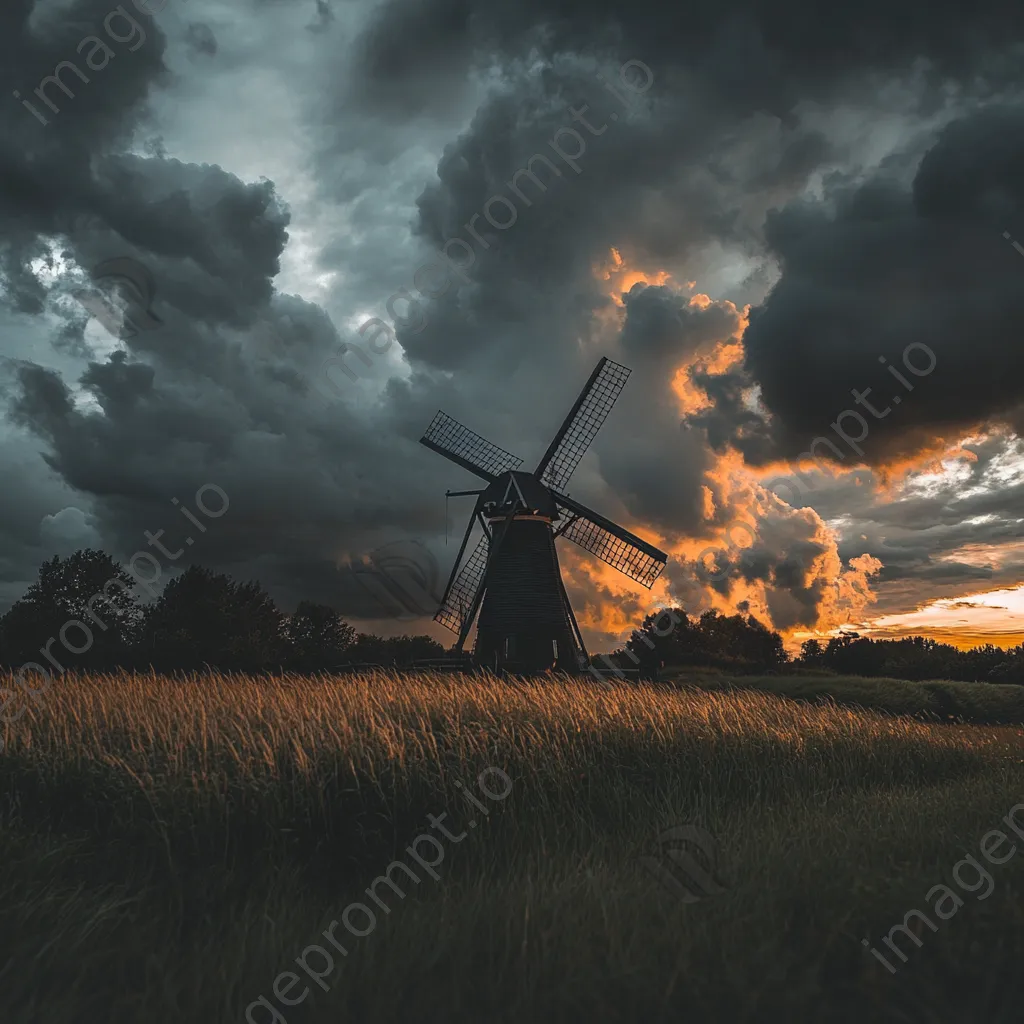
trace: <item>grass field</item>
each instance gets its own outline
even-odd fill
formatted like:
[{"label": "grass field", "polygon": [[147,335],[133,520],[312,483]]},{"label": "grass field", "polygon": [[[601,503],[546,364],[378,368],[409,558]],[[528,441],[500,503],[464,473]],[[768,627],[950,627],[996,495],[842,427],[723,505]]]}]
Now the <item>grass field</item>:
[{"label": "grass field", "polygon": [[[1024,1006],[1024,839],[1006,864],[985,864],[993,882],[987,899],[955,885],[952,867],[998,827],[1013,805],[1024,803],[1024,735],[1020,726],[943,725],[751,692],[546,680],[514,684],[487,677],[380,674],[340,678],[62,677],[5,735],[0,761],[0,1018],[7,1024],[244,1022],[248,1006],[252,1022],[741,1022],[1017,1022]],[[716,873],[728,890],[691,904],[668,894],[639,863],[662,829],[689,822],[707,828],[719,841]],[[933,915],[924,894],[941,882],[959,892],[964,905],[915,944],[896,936],[908,959],[893,974],[868,953],[912,907]],[[331,948],[322,934],[356,900],[377,910],[375,930],[359,938],[338,927],[333,969],[306,953],[326,992],[294,964],[311,943]],[[442,814],[457,843],[445,841],[433,881],[406,850]],[[382,887],[387,914],[364,891],[397,858],[420,871],[403,900]],[[491,766],[508,773],[512,791],[489,803],[474,779]],[[274,980],[291,969],[303,980],[280,985],[293,1007],[274,995]],[[474,790],[486,816],[463,796]]]},{"label": "grass field", "polygon": [[754,676],[730,675],[725,672],[695,668],[677,670],[666,675],[672,681],[718,692],[754,690],[801,701],[819,702],[831,700],[843,705],[934,721],[953,721],[980,724],[1024,724],[1024,686],[1017,685],[935,680],[918,682],[878,677],[803,674]]}]

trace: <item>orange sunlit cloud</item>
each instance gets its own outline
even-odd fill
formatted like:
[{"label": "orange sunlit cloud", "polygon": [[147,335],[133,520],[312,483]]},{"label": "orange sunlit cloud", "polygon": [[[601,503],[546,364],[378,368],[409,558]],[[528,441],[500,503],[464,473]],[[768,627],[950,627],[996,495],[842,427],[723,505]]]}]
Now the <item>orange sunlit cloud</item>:
[{"label": "orange sunlit cloud", "polygon": [[606,565],[573,559],[571,574],[576,592],[589,595],[579,624],[586,630],[619,636],[635,624],[638,610],[645,612],[670,604],[680,605],[693,616],[711,608],[729,616],[742,609],[781,631],[788,641],[795,630],[777,622],[778,616],[802,620],[808,609],[771,579],[749,579],[730,573],[725,589],[714,588],[706,575],[720,564],[718,558],[735,559],[743,550],[756,544],[773,556],[804,550],[818,551],[805,562],[797,586],[819,593],[813,604],[816,630],[827,631],[862,615],[874,600],[870,579],[881,567],[881,562],[866,553],[843,565],[833,533],[812,508],[795,509],[764,488],[744,466],[740,454],[730,451],[720,457],[706,472],[703,493],[704,528],[696,534],[669,542],[634,524],[632,528],[665,548],[677,570],[661,578],[652,591],[643,591]]},{"label": "orange sunlit cloud", "polygon": [[[794,472],[792,462],[754,469],[747,466],[739,452],[731,449],[709,454],[701,492],[704,524],[693,536],[665,539],[641,523],[623,524],[667,550],[677,571],[665,574],[650,592],[640,588],[603,563],[569,557],[566,561],[567,576],[576,597],[582,599],[579,621],[585,632],[621,636],[636,624],[638,609],[645,613],[670,603],[682,605],[691,615],[709,609],[733,615],[741,608],[778,629],[777,616],[787,621],[804,621],[809,613],[817,617],[813,627],[825,631],[862,614],[874,599],[870,581],[882,564],[866,554],[843,564],[833,532],[811,508],[794,509],[759,482],[768,476]],[[690,306],[703,311],[716,303],[734,314],[731,332],[682,357],[669,382],[682,420],[711,405],[708,395],[692,381],[695,373],[723,374],[739,364],[743,356],[742,337],[748,323],[749,307],[742,308],[699,292],[684,299]],[[773,545],[781,552],[800,552],[802,579],[793,578],[794,566],[787,566],[788,584],[817,595],[808,606],[774,579],[749,579],[731,573],[726,587],[715,588],[699,569],[698,562],[712,569],[718,551],[727,559],[736,559],[743,547]],[[620,330],[625,307],[621,295],[637,284],[672,286],[671,274],[663,270],[648,271],[633,267],[619,249],[612,249],[607,260],[594,268],[595,279],[608,283],[607,292],[615,304],[607,326]],[[758,398],[754,389],[744,399],[757,409]],[[686,291],[692,292],[697,282],[686,282]],[[837,465],[837,474],[853,471]],[[782,628],[784,635],[791,636],[795,630]]]},{"label": "orange sunlit cloud", "polygon": [[977,461],[977,454],[963,446],[970,439],[961,435],[957,438],[935,437],[921,443],[913,453],[897,457],[888,462],[872,467],[876,491],[881,495],[894,496],[913,474],[922,482],[930,478],[939,484],[948,479],[950,473],[960,472],[963,468],[960,464],[965,461]]},{"label": "orange sunlit cloud", "polygon": [[[982,642],[1017,643],[1024,632],[1017,627],[1018,608],[973,610],[962,603],[953,615],[951,604],[932,601],[907,614],[870,617],[881,561],[865,553],[844,562],[839,553],[841,518],[827,524],[807,502],[817,487],[833,487],[845,479],[884,502],[929,499],[950,493],[962,494],[978,456],[971,447],[988,443],[994,436],[990,429],[977,425],[951,436],[921,432],[906,450],[879,464],[866,465],[845,447],[843,460],[782,459],[755,467],[746,465],[738,450],[709,451],[700,494],[704,523],[689,536],[667,539],[639,522],[630,527],[670,553],[672,564],[652,592],[644,591],[608,567],[579,562],[573,566],[577,590],[587,594],[584,628],[618,636],[635,623],[637,610],[650,611],[671,601],[694,615],[709,607],[729,615],[742,608],[781,631],[791,650],[802,639],[852,628],[878,636],[922,633],[966,647]],[[713,401],[693,377],[727,373],[741,363],[749,310],[695,291],[696,281],[676,282],[668,270],[636,267],[624,248],[614,248],[592,271],[611,301],[597,316],[612,333],[621,330],[625,317],[624,294],[637,284],[672,287],[689,307],[703,311],[714,305],[734,311],[738,325],[731,334],[682,353],[668,383],[683,421],[711,407]],[[698,560],[713,569],[716,548],[728,562],[755,543],[759,560],[787,557],[785,586],[772,575],[766,580],[728,576],[727,585],[716,588],[696,568]],[[997,544],[966,544],[935,559],[999,570],[1024,561],[1024,541]],[[1024,484],[1024,447],[991,461],[984,487]],[[779,495],[764,486],[779,476],[798,476],[803,486]],[[750,409],[771,421],[755,386],[741,396]],[[803,622],[787,630],[780,622]],[[807,605],[807,592],[818,595]],[[822,435],[832,436],[824,423]]]},{"label": "orange sunlit cloud", "polygon": [[[566,546],[559,555],[567,586],[573,593],[577,620],[582,632],[593,634],[607,634],[625,638],[643,615],[672,603],[664,576],[648,590],[624,577],[620,572],[602,561],[591,558]],[[654,544],[658,541],[647,531],[642,531]]]},{"label": "orange sunlit cloud", "polygon": [[[706,393],[693,383],[692,376],[695,371],[715,375],[724,373],[738,365],[743,356],[742,337],[748,324],[749,306],[740,311],[729,300],[723,300],[722,304],[737,314],[739,321],[736,331],[730,336],[717,340],[709,351],[699,351],[677,367],[672,382],[672,388],[680,401],[680,411],[683,416],[689,416],[710,407],[711,402]],[[698,293],[689,298],[689,305],[701,309],[707,309],[715,301],[703,293]],[[689,289],[695,288],[695,282],[690,282]]]},{"label": "orange sunlit cloud", "polygon": [[[663,269],[650,273],[628,266],[618,249],[612,247],[607,261],[593,269],[597,279],[610,281],[609,294],[618,306],[624,306],[621,296],[626,293],[637,283],[659,286],[664,285],[671,280],[671,274]],[[692,288],[695,284],[691,282],[687,287]]]},{"label": "orange sunlit cloud", "polygon": [[[748,310],[744,310],[741,316],[740,328],[735,336],[717,342],[709,354],[699,353],[689,360],[682,363],[676,370],[672,382],[672,388],[680,401],[680,410],[683,416],[690,416],[711,406],[711,401],[703,390],[693,383],[692,376],[694,370],[716,375],[724,373],[739,363],[744,353],[740,339],[747,323],[746,317]],[[690,304],[700,306],[700,299],[707,299],[706,295],[695,295],[690,300]]]},{"label": "orange sunlit cloud", "polygon": [[[702,489],[704,527],[696,535],[662,544],[675,562],[686,566],[693,583],[674,577],[672,599],[695,613],[708,607],[732,615],[741,607],[781,631],[791,649],[807,636],[829,634],[848,627],[879,637],[923,633],[965,648],[984,642],[1016,644],[1024,637],[1018,614],[1024,609],[1024,589],[998,592],[1013,595],[1005,606],[936,600],[912,613],[871,618],[869,612],[876,599],[874,584],[883,563],[867,553],[843,562],[839,555],[837,533],[810,507],[795,509],[762,485],[778,475],[825,476],[836,480],[847,478],[874,491],[882,501],[933,497],[955,489],[971,477],[970,464],[979,458],[969,445],[985,441],[988,436],[977,427],[954,436],[922,436],[916,440],[916,450],[870,467],[849,458],[844,462],[786,461],[749,468],[737,451],[711,454]],[[779,623],[808,615],[792,592],[780,589],[773,580],[749,580],[732,575],[722,593],[695,571],[698,558],[709,567],[716,563],[709,546],[734,559],[750,544],[776,544],[776,551],[797,542],[818,547],[822,552],[802,568],[802,588],[818,590],[814,624],[785,629]],[[722,374],[737,366],[743,357],[742,339],[750,308],[737,312],[740,322],[734,334],[680,360],[670,383],[683,419],[709,408],[712,400],[693,380],[697,373]],[[671,275],[664,271],[646,272],[631,267],[619,250],[612,250],[608,263],[594,271],[599,279],[609,281],[610,293],[621,310],[621,294],[637,283],[671,285]],[[996,545],[968,544],[938,559],[999,569],[1010,560],[1021,562],[1024,542]],[[610,607],[623,586],[613,572],[593,579],[606,599],[596,602],[593,626],[610,633],[628,625],[620,611]],[[692,294],[687,300],[690,305],[704,310],[716,300],[705,294]],[[760,398],[753,388],[744,398],[757,410]]]}]

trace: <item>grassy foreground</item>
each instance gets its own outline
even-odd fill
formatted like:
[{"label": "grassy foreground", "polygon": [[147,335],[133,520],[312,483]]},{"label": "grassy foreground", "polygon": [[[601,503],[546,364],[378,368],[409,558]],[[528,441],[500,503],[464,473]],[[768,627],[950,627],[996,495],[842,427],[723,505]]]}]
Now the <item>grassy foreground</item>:
[{"label": "grassy foreground", "polygon": [[[1024,736],[1020,727],[929,724],[836,706],[798,703],[758,692],[715,692],[558,680],[511,684],[493,678],[379,674],[344,678],[62,677],[17,724],[0,728],[0,1019],[9,1024],[233,1022],[310,1022],[719,1022],[834,1021],[1011,1022],[1024,1006],[1024,839],[1006,864],[986,865],[994,883],[986,900],[955,886],[952,867],[979,844],[1024,797]],[[663,828],[698,823],[719,839],[716,873],[728,891],[688,904],[667,893],[639,863]],[[898,937],[909,959],[892,975],[860,943],[875,945],[913,908],[932,913],[924,893],[942,882],[965,903],[918,947]],[[355,900],[377,911],[375,930],[358,938],[338,924],[333,968],[307,951]],[[452,835],[431,879],[406,848],[441,814]],[[386,914],[365,891],[396,858],[420,872],[401,899],[382,886]],[[513,780],[507,798],[489,803],[474,780],[493,766]],[[319,986],[294,963],[301,955],[323,979]],[[471,789],[487,815],[463,797]]]}]

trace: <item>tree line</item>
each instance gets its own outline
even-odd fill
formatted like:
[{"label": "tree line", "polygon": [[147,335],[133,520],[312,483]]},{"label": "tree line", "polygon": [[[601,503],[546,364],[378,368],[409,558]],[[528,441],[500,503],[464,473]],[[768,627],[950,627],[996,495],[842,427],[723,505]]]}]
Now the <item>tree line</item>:
[{"label": "tree line", "polygon": [[0,620],[0,664],[13,668],[29,665],[50,673],[67,669],[155,668],[159,670],[193,670],[208,666],[226,670],[255,671],[276,668],[317,671],[359,664],[408,665],[415,661],[443,657],[446,649],[427,635],[385,638],[357,631],[328,606],[303,600],[292,615],[284,614],[258,582],[242,582],[194,565],[167,583],[159,597],[147,606],[140,603],[134,593],[136,581],[106,553],[91,548],[42,563],[37,580]]},{"label": "tree line", "polygon": [[989,643],[966,650],[920,636],[890,640],[876,640],[851,632],[830,638],[825,644],[813,639],[803,643],[798,664],[810,669],[823,669],[842,674],[899,678],[912,680],[939,679],[1024,684],[1024,645],[1004,649]]},{"label": "tree line", "polygon": [[649,614],[623,647],[609,657],[614,666],[652,674],[661,667],[712,666],[736,672],[774,672],[786,667],[807,671],[913,680],[939,679],[1024,684],[1024,644],[1007,650],[988,644],[965,650],[920,636],[891,640],[874,640],[849,631],[822,642],[813,638],[803,643],[799,657],[791,659],[785,649],[780,634],[767,628],[752,615],[725,615],[713,610],[691,619],[680,607]]},{"label": "tree line", "polygon": [[[211,669],[246,671],[277,669],[316,671],[359,665],[409,666],[416,662],[443,658],[448,651],[427,635],[384,637],[359,632],[328,606],[303,600],[292,614],[284,614],[258,582],[240,582],[196,565],[169,581],[155,601],[142,605],[135,594],[136,580],[103,551],[88,549],[42,563],[37,580],[0,620],[0,664],[13,668],[29,666],[46,673],[68,669],[154,668],[161,671]],[[943,679],[1024,684],[1024,645],[1005,650],[990,644],[965,651],[919,636],[895,640],[875,640],[852,633],[803,643],[799,658],[789,659],[781,636],[750,615],[725,615],[713,610],[691,618],[682,608],[665,608],[648,615],[619,650],[591,659],[600,673],[618,668],[652,676],[665,667],[710,666],[737,672],[775,672],[788,666],[805,670],[909,679]]]}]

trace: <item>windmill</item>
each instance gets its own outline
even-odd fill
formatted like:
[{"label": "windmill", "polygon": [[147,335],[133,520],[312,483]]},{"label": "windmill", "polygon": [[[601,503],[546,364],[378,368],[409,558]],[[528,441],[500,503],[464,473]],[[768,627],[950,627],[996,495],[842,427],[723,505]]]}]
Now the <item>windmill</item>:
[{"label": "windmill", "polygon": [[[668,561],[666,554],[565,493],[566,485],[617,399],[632,371],[606,358],[601,358],[533,473],[519,470],[522,460],[483,438],[440,410],[419,442],[487,482],[483,489],[451,492],[447,495],[476,495],[476,502],[435,619],[459,635],[455,650],[461,653],[479,611],[474,659],[480,665],[517,671],[538,671],[553,667],[576,672],[589,658],[562,580],[555,545],[557,536],[570,540],[649,589]],[[463,564],[463,559],[476,521],[483,527],[483,535]]]}]

